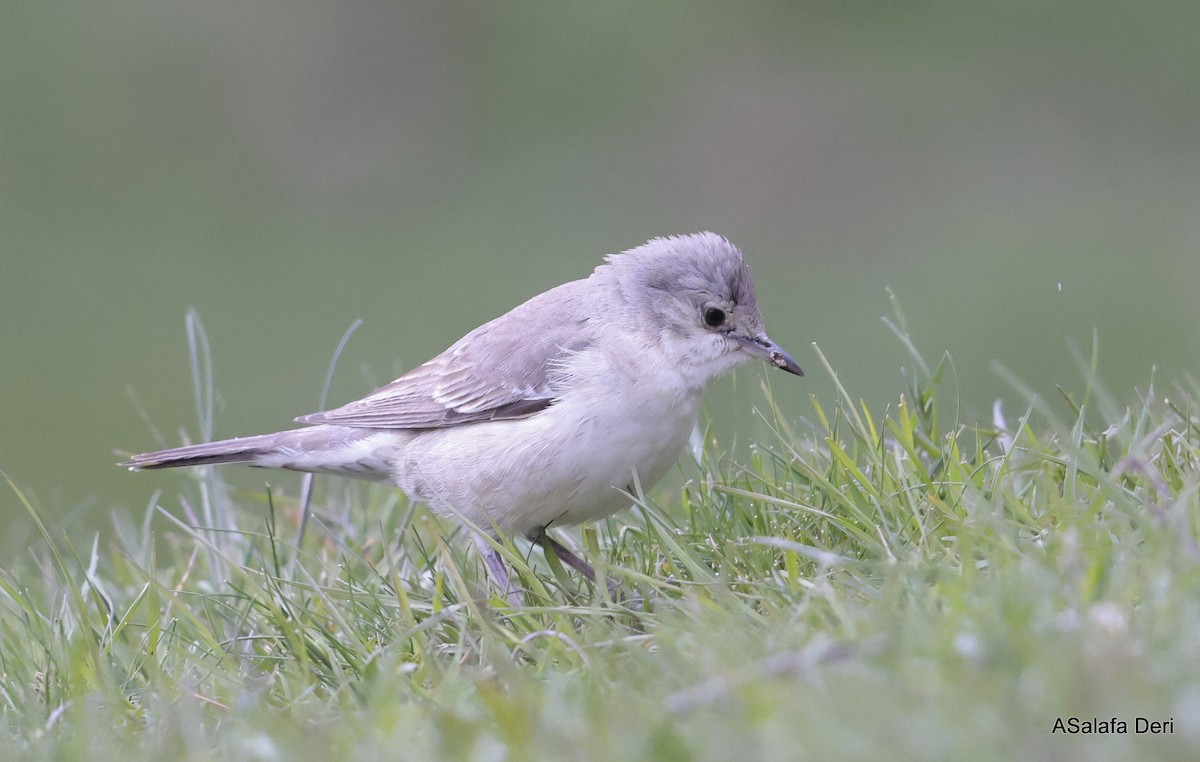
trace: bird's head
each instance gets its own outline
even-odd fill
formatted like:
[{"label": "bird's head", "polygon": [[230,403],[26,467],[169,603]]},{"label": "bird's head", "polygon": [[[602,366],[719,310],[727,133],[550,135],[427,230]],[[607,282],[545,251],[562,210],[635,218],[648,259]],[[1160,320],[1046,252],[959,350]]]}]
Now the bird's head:
[{"label": "bird's head", "polygon": [[625,328],[641,332],[658,342],[673,363],[693,369],[699,386],[744,362],[757,358],[795,375],[804,375],[796,361],[767,335],[758,305],[753,280],[740,251],[724,238],[708,231],[689,235],[658,238],[620,254],[611,255],[598,271],[613,277],[622,301],[630,307],[625,313]]}]

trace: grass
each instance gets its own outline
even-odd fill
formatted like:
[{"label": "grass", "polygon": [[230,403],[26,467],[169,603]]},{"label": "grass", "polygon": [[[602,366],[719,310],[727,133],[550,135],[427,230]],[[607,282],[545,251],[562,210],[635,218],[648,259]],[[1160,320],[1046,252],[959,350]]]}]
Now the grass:
[{"label": "grass", "polygon": [[[156,496],[139,519],[117,518],[112,531],[84,544],[43,525],[34,506],[12,485],[43,537],[27,557],[0,568],[0,696],[8,754],[33,759],[758,759],[1180,759],[1200,756],[1200,430],[1194,381],[1162,398],[1153,385],[1122,403],[1103,391],[1089,373],[1086,388],[975,427],[958,422],[941,365],[930,369],[914,350],[904,393],[882,414],[867,409],[844,390],[833,406],[815,404],[809,425],[768,403],[765,435],[748,458],[733,463],[708,440],[699,471],[677,495],[637,495],[635,509],[575,535],[587,556],[632,594],[619,601],[522,545],[506,549],[528,593],[526,607],[511,608],[489,588],[472,544],[391,489],[326,480],[300,548],[294,544],[301,506],[294,496],[232,493],[215,469],[185,474],[178,495]],[[1128,722],[1128,734],[1054,734],[1055,720],[1115,718]],[[1137,717],[1173,722],[1171,734],[1136,734]]]}]

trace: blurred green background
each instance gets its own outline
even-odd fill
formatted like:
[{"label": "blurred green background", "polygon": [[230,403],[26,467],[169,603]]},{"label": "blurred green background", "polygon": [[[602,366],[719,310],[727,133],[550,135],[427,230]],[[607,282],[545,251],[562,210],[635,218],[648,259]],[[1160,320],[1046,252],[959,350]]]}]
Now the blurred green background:
[{"label": "blurred green background", "polygon": [[[849,388],[881,411],[901,393],[904,350],[881,323],[892,287],[926,356],[952,353],[966,420],[988,419],[992,399],[1004,397],[1017,417],[1024,404],[990,364],[999,361],[1042,393],[1083,384],[1067,348],[1101,336],[1101,373],[1121,395],[1147,383],[1152,364],[1172,379],[1197,368],[1200,265],[1200,5],[1183,3],[653,3],[181,2],[45,2],[6,5],[0,55],[0,466],[68,531],[99,525],[112,510],[142,510],[155,489],[178,484],[174,474],[130,474],[114,467],[114,451],[158,446],[129,389],[170,445],[197,433],[184,332],[184,312],[197,308],[214,347],[219,437],[271,431],[314,409],[332,348],[354,318],[366,321],[343,357],[331,402],[342,403],[422,361],[477,325],[554,284],[586,275],[603,257],[656,235],[712,229],[740,244],[753,266],[769,330],[810,372],[805,381],[771,373],[772,386],[795,418],[811,415],[809,393],[828,403],[834,393],[809,344],[820,344]],[[710,393],[709,406],[727,432],[753,430],[761,369],[751,367]],[[29,538],[29,520],[7,489],[0,491],[5,550]],[[248,485],[296,478],[243,470]]]}]

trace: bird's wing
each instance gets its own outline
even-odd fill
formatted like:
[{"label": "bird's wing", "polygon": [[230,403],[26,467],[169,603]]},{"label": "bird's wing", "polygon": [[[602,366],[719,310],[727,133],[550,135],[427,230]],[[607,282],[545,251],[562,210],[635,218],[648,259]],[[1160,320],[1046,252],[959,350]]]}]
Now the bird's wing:
[{"label": "bird's wing", "polygon": [[475,329],[439,355],[365,397],[333,410],[307,415],[295,419],[305,423],[369,428],[414,429],[449,427],[478,421],[524,418],[551,406],[558,394],[559,371],[567,358],[589,347],[594,339],[578,280],[545,292],[502,316]]}]

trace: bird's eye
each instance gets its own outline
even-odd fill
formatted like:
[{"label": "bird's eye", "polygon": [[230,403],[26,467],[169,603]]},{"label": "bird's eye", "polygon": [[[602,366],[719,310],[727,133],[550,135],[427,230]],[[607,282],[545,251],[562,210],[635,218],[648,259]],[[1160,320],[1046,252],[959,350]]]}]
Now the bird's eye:
[{"label": "bird's eye", "polygon": [[726,321],[726,314],[722,309],[711,307],[705,310],[703,318],[706,325],[713,328],[721,326]]}]

